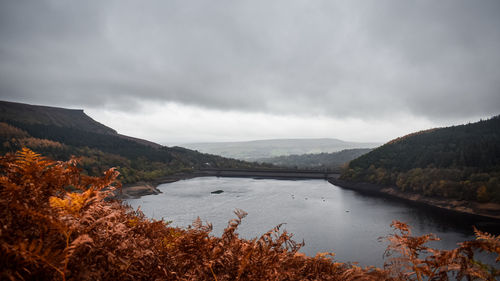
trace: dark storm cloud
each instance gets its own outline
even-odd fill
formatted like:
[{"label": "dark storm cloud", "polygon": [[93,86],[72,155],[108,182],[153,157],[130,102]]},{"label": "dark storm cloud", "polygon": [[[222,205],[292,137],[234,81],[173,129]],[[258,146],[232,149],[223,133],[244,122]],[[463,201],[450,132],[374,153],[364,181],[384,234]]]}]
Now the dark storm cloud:
[{"label": "dark storm cloud", "polygon": [[450,118],[497,114],[500,107],[500,2],[494,1],[183,1],[0,1],[0,98],[5,99],[44,104],[104,107],[127,110],[134,108],[137,101],[169,101],[215,109],[307,114],[369,118],[399,112],[430,118]]}]

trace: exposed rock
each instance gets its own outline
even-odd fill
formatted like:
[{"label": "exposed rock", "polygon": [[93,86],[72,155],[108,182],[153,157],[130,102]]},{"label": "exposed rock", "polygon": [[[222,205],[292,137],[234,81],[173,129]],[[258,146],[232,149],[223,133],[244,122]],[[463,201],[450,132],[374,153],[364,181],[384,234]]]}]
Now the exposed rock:
[{"label": "exposed rock", "polygon": [[147,195],[155,195],[160,193],[162,192],[149,183],[140,182],[130,186],[128,186],[122,187],[121,193],[119,192],[118,191],[117,196],[123,199],[134,198],[136,198]]}]

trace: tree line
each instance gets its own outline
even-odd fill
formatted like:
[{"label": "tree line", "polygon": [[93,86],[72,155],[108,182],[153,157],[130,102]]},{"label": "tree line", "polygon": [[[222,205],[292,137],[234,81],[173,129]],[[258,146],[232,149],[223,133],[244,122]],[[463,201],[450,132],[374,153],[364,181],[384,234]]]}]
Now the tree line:
[{"label": "tree line", "polygon": [[394,140],[350,162],[343,172],[341,178],[354,181],[363,181],[384,185],[397,186],[400,190],[415,192],[430,196],[436,196],[482,202],[493,202],[500,203],[500,115],[495,117],[475,123],[423,131],[411,134]]},{"label": "tree line", "polygon": [[9,120],[0,123],[1,132],[0,137],[0,153],[14,152],[24,147],[28,147],[53,159],[65,161],[77,155],[81,160],[79,165],[87,175],[99,176],[101,171],[116,167],[120,172],[120,180],[125,184],[141,181],[147,181],[182,172],[191,172],[205,167],[220,168],[252,168],[266,166],[258,164],[206,154],[179,147],[155,147],[124,138],[116,134],[105,134],[70,128],[44,124],[30,124]]}]

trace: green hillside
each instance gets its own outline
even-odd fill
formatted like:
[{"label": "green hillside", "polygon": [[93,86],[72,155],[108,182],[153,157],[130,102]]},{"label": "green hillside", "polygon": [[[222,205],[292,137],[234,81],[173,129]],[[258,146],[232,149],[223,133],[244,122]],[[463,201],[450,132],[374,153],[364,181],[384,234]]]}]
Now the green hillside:
[{"label": "green hillside", "polygon": [[255,167],[259,165],[202,153],[179,147],[167,147],[147,141],[117,134],[116,131],[97,122],[88,116],[81,110],[76,110],[23,104],[8,102],[0,102],[0,153],[4,154],[26,147],[57,160],[67,160],[73,155],[80,157],[81,166],[89,175],[99,175],[100,171],[113,167],[117,167],[121,174],[121,182],[126,183],[131,183],[143,180],[150,180],[180,172],[189,172],[204,167],[243,168]]},{"label": "green hillside", "polygon": [[490,119],[470,124],[428,130],[408,135],[394,140],[350,162],[346,170],[342,174],[341,178],[346,180],[368,182],[385,185],[397,186],[400,190],[420,193],[429,196],[434,196],[484,202],[495,202],[500,203],[500,115]]},{"label": "green hillside", "polygon": [[303,169],[325,169],[333,171],[338,171],[342,165],[362,155],[372,151],[372,149],[366,148],[359,148],[357,149],[346,149],[338,152],[294,155],[282,156],[268,158],[258,159],[258,162],[268,163],[279,166]]}]

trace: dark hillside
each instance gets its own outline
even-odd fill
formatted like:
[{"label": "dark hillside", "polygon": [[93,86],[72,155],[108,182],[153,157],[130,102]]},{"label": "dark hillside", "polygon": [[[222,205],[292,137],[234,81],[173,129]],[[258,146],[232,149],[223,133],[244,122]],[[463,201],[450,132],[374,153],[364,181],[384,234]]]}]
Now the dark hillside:
[{"label": "dark hillside", "polygon": [[429,130],[416,133],[396,139],[365,155],[351,162],[354,167],[368,168],[372,164],[378,167],[389,168],[396,168],[401,171],[406,171],[410,169],[419,167],[424,168],[430,165],[440,168],[457,167],[478,167],[487,169],[500,164],[500,117],[496,116],[491,119],[471,124]]},{"label": "dark hillside", "polygon": [[121,174],[121,181],[125,183],[131,183],[143,180],[150,180],[179,172],[188,172],[207,167],[216,168],[243,168],[256,167],[260,165],[202,153],[178,147],[167,147],[145,140],[117,134],[116,131],[97,122],[88,116],[81,110],[71,110],[60,108],[37,106],[7,102],[0,102],[0,150],[2,154],[15,151],[23,147],[28,147],[37,152],[47,155],[56,160],[67,160],[73,155],[82,157],[81,166],[89,175],[99,175],[99,171],[117,166]]},{"label": "dark hillside", "polygon": [[348,169],[343,174],[341,178],[354,181],[363,181],[386,185],[395,185],[404,191],[411,191],[433,196],[441,196],[458,199],[500,202],[500,115],[490,119],[470,124],[427,130],[396,139],[350,162]]},{"label": "dark hillside", "polygon": [[9,123],[11,121],[15,121],[20,123],[31,124],[49,125],[54,126],[68,128],[76,128],[80,130],[104,134],[116,134],[116,131],[94,120],[84,113],[84,111],[80,109],[68,109],[44,106],[32,105],[12,102],[0,101],[0,121]]}]

